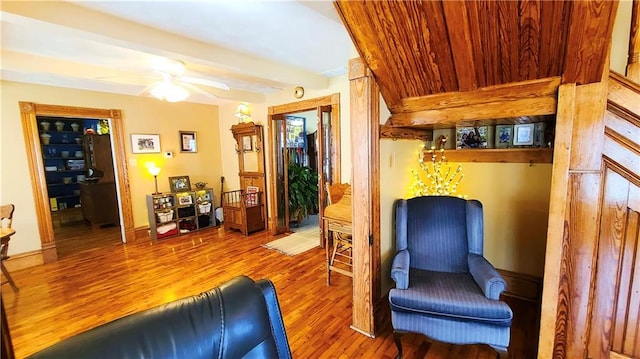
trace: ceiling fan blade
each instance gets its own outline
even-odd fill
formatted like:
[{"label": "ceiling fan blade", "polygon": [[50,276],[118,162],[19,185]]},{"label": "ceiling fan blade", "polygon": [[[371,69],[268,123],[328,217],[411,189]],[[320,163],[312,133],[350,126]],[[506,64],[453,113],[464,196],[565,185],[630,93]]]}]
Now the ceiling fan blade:
[{"label": "ceiling fan blade", "polygon": [[215,81],[192,77],[179,77],[179,80],[187,83],[194,84],[202,85],[216,88],[226,90],[230,90],[229,86],[223,83]]},{"label": "ceiling fan blade", "polygon": [[218,96],[197,86],[195,86],[189,83],[184,81],[180,81],[180,86],[182,86],[193,92],[201,94],[207,96],[207,97],[216,99],[219,97]]},{"label": "ceiling fan blade", "polygon": [[146,87],[137,94],[139,96],[147,96],[151,95],[151,90],[155,85],[156,87],[156,83],[155,83]]}]

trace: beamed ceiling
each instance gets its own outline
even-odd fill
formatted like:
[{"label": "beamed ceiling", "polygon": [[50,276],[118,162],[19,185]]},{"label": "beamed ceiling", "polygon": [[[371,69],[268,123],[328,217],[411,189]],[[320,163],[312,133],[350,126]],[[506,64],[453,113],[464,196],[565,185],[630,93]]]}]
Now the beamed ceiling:
[{"label": "beamed ceiling", "polygon": [[607,58],[617,6],[616,1],[401,1],[395,2],[365,1],[337,1],[335,5],[360,55],[375,77],[382,95],[392,114],[429,109],[419,103],[434,103],[434,95],[448,93],[441,101],[455,101],[456,94],[504,85],[523,82],[523,90],[531,83],[553,94],[559,83],[585,84],[600,81]]}]

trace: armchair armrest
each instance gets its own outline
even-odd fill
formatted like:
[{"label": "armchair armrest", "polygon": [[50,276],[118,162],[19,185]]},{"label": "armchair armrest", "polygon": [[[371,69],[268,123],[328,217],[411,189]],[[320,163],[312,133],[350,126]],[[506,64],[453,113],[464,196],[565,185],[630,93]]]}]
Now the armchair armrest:
[{"label": "armchair armrest", "polygon": [[482,256],[470,253],[468,257],[469,270],[475,281],[482,290],[487,299],[498,300],[500,295],[506,288],[506,283],[504,280],[494,267]]},{"label": "armchair armrest", "polygon": [[408,250],[405,249],[398,252],[394,258],[392,265],[391,272],[391,276],[395,283],[397,289],[407,289],[409,281],[409,274],[410,256]]}]

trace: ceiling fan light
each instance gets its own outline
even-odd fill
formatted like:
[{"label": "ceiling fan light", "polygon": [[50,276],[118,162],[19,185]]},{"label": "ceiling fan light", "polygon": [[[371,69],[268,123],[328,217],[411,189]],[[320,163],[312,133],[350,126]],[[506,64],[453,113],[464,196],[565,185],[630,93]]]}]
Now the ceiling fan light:
[{"label": "ceiling fan light", "polygon": [[168,102],[177,102],[185,100],[190,94],[186,89],[179,85],[173,82],[169,81],[163,81],[156,84],[150,91],[153,96],[161,100],[164,100]]}]

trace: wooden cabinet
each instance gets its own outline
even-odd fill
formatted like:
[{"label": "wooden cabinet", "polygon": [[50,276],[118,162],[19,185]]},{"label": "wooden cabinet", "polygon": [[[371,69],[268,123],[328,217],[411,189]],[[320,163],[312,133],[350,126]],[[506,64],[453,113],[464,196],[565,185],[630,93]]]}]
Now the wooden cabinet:
[{"label": "wooden cabinet", "polygon": [[96,169],[102,172],[102,176],[99,182],[105,182],[110,183],[115,181],[112,156],[112,150],[110,137],[108,134],[98,135],[89,134],[83,136],[83,145],[85,157],[86,167]]},{"label": "wooden cabinet", "polygon": [[255,231],[266,229],[265,205],[264,203],[263,192],[247,193],[243,190],[235,190],[231,191],[223,192],[222,202],[223,206],[224,226],[225,230],[232,229],[238,230],[245,235]]},{"label": "wooden cabinet", "polygon": [[83,216],[86,221],[90,222],[93,228],[98,228],[102,225],[109,224],[117,225],[119,223],[118,204],[115,183],[97,183],[79,182]]},{"label": "wooden cabinet", "polygon": [[171,193],[147,195],[148,219],[149,219],[150,235],[153,240],[163,239],[214,226],[216,225],[213,213],[212,202],[213,204],[213,190],[208,188],[190,191]]},{"label": "wooden cabinet", "polygon": [[224,229],[236,229],[247,235],[254,231],[267,229],[266,196],[266,184],[264,166],[263,137],[262,126],[250,123],[242,123],[232,126],[231,130],[236,141],[236,151],[239,163],[239,180],[241,188],[233,191],[223,192],[222,197],[224,224]]}]

